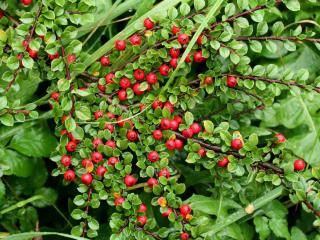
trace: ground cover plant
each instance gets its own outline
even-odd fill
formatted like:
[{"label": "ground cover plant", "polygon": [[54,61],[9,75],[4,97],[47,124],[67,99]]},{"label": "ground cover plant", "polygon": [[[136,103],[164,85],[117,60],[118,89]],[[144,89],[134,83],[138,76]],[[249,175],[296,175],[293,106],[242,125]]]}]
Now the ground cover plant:
[{"label": "ground cover plant", "polygon": [[9,239],[196,239],[290,239],[294,240],[319,239],[320,213],[319,179],[320,175],[320,114],[320,36],[320,3],[315,0],[175,0],[14,0],[0,2],[0,52],[1,56],[0,107],[0,238]]}]

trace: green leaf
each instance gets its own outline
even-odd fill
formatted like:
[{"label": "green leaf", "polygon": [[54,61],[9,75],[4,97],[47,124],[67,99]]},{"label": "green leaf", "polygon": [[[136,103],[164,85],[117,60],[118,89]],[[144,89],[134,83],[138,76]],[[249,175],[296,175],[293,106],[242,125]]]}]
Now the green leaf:
[{"label": "green leaf", "polygon": [[29,158],[15,151],[7,149],[1,149],[0,147],[0,165],[3,165],[8,167],[8,169],[4,171],[5,176],[6,175],[15,175],[19,177],[27,177],[34,173],[34,169],[36,168],[36,163],[37,163],[36,159],[32,158]]},{"label": "green leaf", "polygon": [[198,11],[205,7],[205,0],[195,0],[194,2],[194,6],[197,11]]},{"label": "green leaf", "polygon": [[8,104],[7,99],[7,97],[6,96],[2,96],[1,98],[0,96],[0,110],[1,110],[7,107],[7,102]]},{"label": "green leaf", "polygon": [[91,217],[88,221],[88,225],[90,229],[94,230],[98,230],[99,228],[99,223],[96,219],[92,218]]},{"label": "green leaf", "polygon": [[269,224],[270,228],[277,237],[281,237],[289,240],[290,239],[290,235],[288,230],[287,221],[285,219],[273,218],[269,221]]},{"label": "green leaf", "polygon": [[213,133],[214,129],[214,125],[211,121],[207,120],[204,120],[203,123],[204,123],[204,127],[206,131],[206,132],[211,133]]},{"label": "green leaf", "polygon": [[85,106],[81,106],[80,109],[76,110],[75,113],[77,117],[81,120],[82,120],[86,121],[91,119],[91,112],[89,107]]},{"label": "green leaf", "polygon": [[23,154],[30,157],[49,157],[51,153],[55,148],[57,144],[57,141],[50,131],[47,125],[39,125],[39,124],[31,128],[26,128],[19,131],[12,139],[9,146],[12,149],[14,149]]},{"label": "green leaf", "polygon": [[40,195],[44,197],[43,198],[35,201],[32,204],[35,206],[40,208],[53,205],[57,201],[58,197],[58,193],[54,189],[50,188],[42,187],[44,188],[37,189],[35,192],[36,195]]},{"label": "green leaf", "polygon": [[283,2],[285,3],[285,4],[288,9],[292,11],[299,11],[300,9],[300,4],[298,0],[288,0]]},{"label": "green leaf", "polygon": [[187,125],[189,126],[194,122],[194,118],[192,113],[190,112],[186,112],[184,118]]},{"label": "green leaf", "polygon": [[291,240],[307,240],[307,238],[303,231],[298,228],[299,227],[294,226],[293,228],[292,226],[291,233]]},{"label": "green leaf", "polygon": [[74,131],[76,128],[76,124],[75,120],[71,117],[68,117],[65,121],[64,123],[67,131],[70,132]]},{"label": "green leaf", "polygon": [[3,125],[8,126],[13,126],[14,124],[14,119],[12,115],[10,114],[5,114],[0,116],[0,121]]},{"label": "green leaf", "polygon": [[181,15],[184,16],[188,15],[190,11],[190,7],[189,4],[185,3],[183,3],[180,5],[180,9],[179,7]]},{"label": "green leaf", "polygon": [[269,236],[271,232],[268,226],[268,218],[267,218],[263,216],[258,216],[254,217],[254,222],[255,228],[259,235],[260,239],[261,240],[265,240]]}]

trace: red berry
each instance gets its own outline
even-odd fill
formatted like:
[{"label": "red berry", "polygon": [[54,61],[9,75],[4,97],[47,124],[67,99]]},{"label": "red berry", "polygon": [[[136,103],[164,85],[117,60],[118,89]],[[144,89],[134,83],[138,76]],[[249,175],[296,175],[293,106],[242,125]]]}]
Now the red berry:
[{"label": "red berry", "polygon": [[114,84],[113,78],[115,77],[115,74],[111,72],[105,75],[105,79],[107,84]]},{"label": "red berry", "polygon": [[126,42],[123,40],[117,40],[115,43],[115,47],[118,51],[122,51],[125,50],[126,46]]},{"label": "red berry", "polygon": [[194,134],[192,129],[188,128],[190,129],[186,129],[182,131],[182,135],[186,138],[192,138],[193,134]]},{"label": "red berry", "polygon": [[153,178],[149,178],[151,179],[148,179],[147,184],[150,188],[152,188],[157,185],[158,185],[158,183],[157,179]]},{"label": "red berry", "polygon": [[183,149],[184,143],[183,145],[183,141],[179,139],[175,139],[175,147],[178,151],[179,150]]},{"label": "red berry", "polygon": [[170,62],[170,66],[175,69],[177,67],[178,63],[178,58],[171,58],[169,64]]},{"label": "red berry", "polygon": [[1,20],[4,15],[4,12],[0,10],[0,18]]},{"label": "red berry", "polygon": [[86,185],[90,185],[92,183],[93,179],[92,175],[90,173],[86,173],[82,175],[81,178],[81,182]]},{"label": "red berry", "polygon": [[190,129],[194,132],[192,133],[196,134],[200,133],[202,129],[200,125],[197,123],[193,123],[190,127]]},{"label": "red berry", "polygon": [[139,105],[140,112],[141,112],[145,109],[145,105],[141,103]]},{"label": "red berry", "polygon": [[142,81],[145,77],[145,74],[143,70],[142,69],[139,69],[135,70],[133,74],[134,78],[138,81]]},{"label": "red berry", "polygon": [[186,59],[185,57],[185,62],[188,63],[192,62],[191,57],[190,53],[189,55],[188,53]]},{"label": "red berry", "polygon": [[219,167],[227,167],[229,163],[229,161],[227,157],[225,157],[221,160],[220,160],[217,162]]},{"label": "red berry", "polygon": [[130,175],[127,175],[126,177],[125,175],[124,182],[127,187],[131,187],[135,185],[137,181],[137,180],[134,176]]},{"label": "red berry", "polygon": [[168,101],[164,104],[164,108],[167,108],[172,114],[174,111],[174,105]]},{"label": "red berry", "polygon": [[186,34],[180,34],[178,37],[178,42],[183,45],[186,44],[190,43],[189,42],[189,36]]},{"label": "red berry", "polygon": [[198,63],[200,63],[206,59],[202,56],[202,51],[198,51],[194,53],[194,61]]},{"label": "red berry", "polygon": [[305,160],[298,159],[294,161],[294,170],[297,171],[303,171],[305,169],[305,165],[306,165],[304,161]]},{"label": "red berry", "polygon": [[144,21],[144,27],[149,30],[150,28],[151,30],[154,26],[154,23],[150,18],[146,18]]},{"label": "red berry", "polygon": [[164,176],[162,177],[170,178],[170,171],[169,173],[168,169],[165,168],[165,169],[160,170],[158,174],[159,177]]},{"label": "red berry", "polygon": [[74,181],[75,177],[76,177],[74,171],[72,170],[67,170],[64,174],[64,180],[69,181],[69,182]]},{"label": "red berry", "polygon": [[127,133],[127,139],[132,142],[137,140],[138,136],[138,134],[133,130],[129,130]]},{"label": "red berry", "polygon": [[169,72],[170,69],[168,65],[164,64],[159,67],[159,71],[162,76],[168,76]]},{"label": "red berry", "polygon": [[184,215],[190,214],[191,212],[191,208],[188,204],[184,204],[182,205],[181,205],[179,209],[181,214]]},{"label": "red berry", "polygon": [[135,95],[139,96],[143,94],[144,92],[145,91],[141,91],[140,88],[140,83],[135,83],[132,89],[134,90],[132,91],[136,94]]},{"label": "red berry", "polygon": [[95,119],[97,120],[102,117],[103,117],[104,113],[103,115],[103,111],[100,110],[96,110],[98,111],[94,112]]},{"label": "red berry", "polygon": [[65,116],[62,116],[61,121],[62,123],[66,122],[64,121],[67,120],[69,116],[63,115]]},{"label": "red berry", "polygon": [[128,123],[132,128],[133,126],[133,124],[131,120],[124,120],[123,121],[122,116],[120,116],[117,118],[118,124],[117,122],[118,126],[123,127],[124,127],[125,123]]},{"label": "red berry", "polygon": [[126,90],[122,89],[118,91],[118,97],[120,101],[124,101],[127,100],[127,94]]},{"label": "red berry", "polygon": [[124,77],[122,79],[121,77],[120,83],[119,83],[121,88],[126,89],[130,87],[131,86],[131,82],[128,78]]},{"label": "red berry", "polygon": [[31,4],[32,4],[32,0],[20,0],[21,3],[27,6]]},{"label": "red berry", "polygon": [[109,57],[105,56],[103,56],[100,58],[100,62],[102,66],[106,66],[110,65],[110,61]]},{"label": "red berry", "polygon": [[135,34],[131,36],[130,39],[129,38],[131,44],[135,46],[139,46],[141,43],[142,42],[140,36],[139,36],[136,34]]},{"label": "red berry", "polygon": [[177,116],[174,116],[174,120],[177,121],[178,124],[181,124],[182,123],[182,119],[179,115],[175,115]]},{"label": "red berry", "polygon": [[278,140],[275,142],[279,144],[280,143],[284,143],[286,140],[285,136],[283,134],[279,133],[275,134],[275,136]]},{"label": "red berry", "polygon": [[170,123],[170,129],[174,131],[178,129],[179,125],[177,121],[175,120],[171,120]]},{"label": "red berry", "polygon": [[105,115],[110,119],[114,119],[115,117],[115,115],[113,113],[109,112],[108,111]]},{"label": "red berry", "polygon": [[155,109],[159,107],[160,108],[164,107],[163,106],[163,103],[162,102],[158,100],[154,100],[154,102],[152,104],[152,108]]},{"label": "red berry", "polygon": [[233,88],[237,85],[237,78],[234,76],[228,76],[227,79],[227,83],[228,87]]},{"label": "red berry", "polygon": [[98,83],[98,88],[100,92],[104,93],[105,91],[105,85],[99,84]]},{"label": "red berry", "polygon": [[91,156],[92,161],[96,163],[98,163],[102,161],[103,159],[103,155],[99,152],[93,152]]},{"label": "red berry", "polygon": [[153,134],[153,138],[156,140],[161,140],[163,136],[163,134],[161,130],[154,130]]},{"label": "red berry", "polygon": [[213,82],[213,78],[208,76],[208,77],[205,78],[204,83],[204,84],[209,85],[211,85]]},{"label": "red berry", "polygon": [[119,162],[119,159],[115,157],[110,157],[108,160],[108,165],[115,166],[115,164]]},{"label": "red berry", "polygon": [[165,130],[170,129],[171,125],[170,127],[171,124],[169,123],[172,121],[168,120],[170,119],[164,118],[162,119],[160,124],[161,128]]},{"label": "red berry", "polygon": [[61,161],[60,161],[63,166],[67,167],[71,165],[71,156],[62,156],[61,159]]},{"label": "red berry", "polygon": [[37,58],[38,54],[38,51],[30,49],[28,51],[30,57],[33,58]]},{"label": "red berry", "polygon": [[94,148],[97,148],[99,144],[103,144],[103,141],[102,140],[98,138],[94,138],[92,142],[94,146]]},{"label": "red berry", "polygon": [[29,44],[27,40],[23,40],[22,43],[23,47],[26,49],[27,49]]},{"label": "red berry", "polygon": [[175,141],[171,139],[167,140],[165,144],[168,150],[173,151],[175,148]]},{"label": "red berry", "polygon": [[51,98],[56,101],[58,101],[60,96],[60,93],[58,92],[52,92],[51,94]]},{"label": "red berry", "polygon": [[204,157],[206,154],[206,150],[204,148],[200,148],[197,153],[201,156],[199,157]]},{"label": "red berry", "polygon": [[112,132],[113,134],[114,128],[115,127],[111,124],[106,123],[104,128],[105,130],[109,130],[111,134]]},{"label": "red berry", "polygon": [[172,208],[168,208],[167,211],[166,211],[162,213],[162,217],[168,218],[169,215],[171,215],[169,214],[173,212]]},{"label": "red berry", "polygon": [[112,140],[108,140],[105,144],[107,146],[111,147],[113,149],[117,148],[116,147],[116,143]]},{"label": "red berry", "polygon": [[147,206],[146,205],[142,203],[143,204],[140,204],[138,211],[139,212],[146,212],[147,210]]},{"label": "red berry", "polygon": [[145,225],[148,219],[147,216],[137,216],[137,220],[140,226],[141,224],[141,226]]},{"label": "red berry", "polygon": [[157,162],[160,158],[159,154],[155,151],[152,151],[148,153],[148,160],[151,162]]},{"label": "red berry", "polygon": [[[23,59],[23,54],[19,54],[15,57],[20,61]],[[22,62],[19,64],[22,65]]]},{"label": "red berry", "polygon": [[202,44],[202,35],[200,35],[197,39],[197,44],[201,46]]},{"label": "red berry", "polygon": [[67,143],[69,144],[66,145],[66,149],[68,152],[72,152],[76,151],[77,145],[75,142],[71,141]]},{"label": "red berry", "polygon": [[103,177],[107,171],[106,167],[102,166],[99,166],[96,171],[97,176]]},{"label": "red berry", "polygon": [[122,205],[123,202],[124,204],[125,200],[125,199],[121,197],[119,197],[115,199],[114,202],[115,206]]},{"label": "red berry", "polygon": [[73,133],[68,133],[68,136],[71,141],[77,143],[80,141],[75,138],[74,137],[72,134]]},{"label": "red berry", "polygon": [[180,54],[180,50],[177,48],[170,48],[169,53],[172,58],[178,58]]},{"label": "red berry", "polygon": [[173,25],[171,29],[172,34],[175,35],[181,31],[180,28],[174,25]]},{"label": "red berry", "polygon": [[158,80],[157,75],[154,73],[149,73],[146,77],[146,81],[151,85],[156,84]]},{"label": "red berry", "polygon": [[56,53],[52,54],[48,54],[48,57],[51,61],[59,57],[59,53]]},{"label": "red berry", "polygon": [[87,159],[83,159],[81,163],[82,167],[85,168],[92,166],[94,165],[92,163],[91,160]]},{"label": "red berry", "polygon": [[183,240],[188,240],[189,238],[189,234],[185,232],[184,232],[180,234],[180,239]]},{"label": "red berry", "polygon": [[73,54],[69,54],[71,55],[67,55],[67,60],[68,64],[71,64],[75,62],[76,60],[76,56]]},{"label": "red berry", "polygon": [[243,143],[240,139],[236,138],[238,139],[233,139],[231,142],[231,147],[235,150],[239,150],[243,147]]}]

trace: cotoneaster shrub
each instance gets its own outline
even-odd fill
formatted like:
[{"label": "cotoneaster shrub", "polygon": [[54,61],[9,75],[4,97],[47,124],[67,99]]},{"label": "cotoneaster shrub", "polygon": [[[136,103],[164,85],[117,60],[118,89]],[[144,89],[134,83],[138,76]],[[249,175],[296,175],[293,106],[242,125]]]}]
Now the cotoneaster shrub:
[{"label": "cotoneaster shrub", "polygon": [[[51,175],[63,179],[64,184],[73,186],[78,192],[73,198],[71,217],[76,221],[71,231],[72,236],[103,239],[104,232],[99,230],[100,225],[108,226],[110,239],[308,239],[317,239],[320,213],[319,182],[319,98],[320,88],[317,68],[310,70],[286,64],[285,59],[292,52],[297,52],[296,61],[306,47],[319,51],[320,45],[316,24],[299,23],[295,15],[303,5],[320,7],[316,1],[286,0],[188,1],[162,0],[149,11],[143,10],[121,31],[92,53],[83,49],[99,26],[111,22],[96,21],[96,25],[91,25],[92,33],[80,25],[90,26],[97,8],[93,0],[22,0],[18,7],[2,3],[0,41],[2,50],[1,77],[0,122],[7,126],[34,119],[54,117],[56,135],[60,141],[50,155],[56,166]],[[37,88],[27,84],[35,79],[50,81],[44,100],[48,100],[51,111],[40,116],[37,102],[24,101],[19,91],[24,88],[25,94],[33,94]],[[288,210],[293,205],[302,206],[301,221],[306,221],[308,226],[288,218]],[[108,14],[115,10],[121,1],[116,1]]]}]

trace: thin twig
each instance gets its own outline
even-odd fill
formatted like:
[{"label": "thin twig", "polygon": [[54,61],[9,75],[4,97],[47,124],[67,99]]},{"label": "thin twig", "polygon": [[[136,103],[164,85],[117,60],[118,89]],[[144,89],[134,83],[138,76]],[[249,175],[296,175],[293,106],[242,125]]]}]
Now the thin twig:
[{"label": "thin twig", "polygon": [[284,41],[288,40],[289,41],[304,41],[316,43],[320,43],[320,39],[314,38],[300,38],[293,36],[256,36],[241,36],[236,38],[237,41],[249,41],[253,40],[264,41],[273,40]]},{"label": "thin twig", "polygon": [[[87,203],[86,205],[85,214],[88,215],[90,202],[91,201],[92,189],[93,188],[89,188],[88,195]],[[87,231],[87,220],[86,220],[83,227],[82,237],[84,237]]]}]

